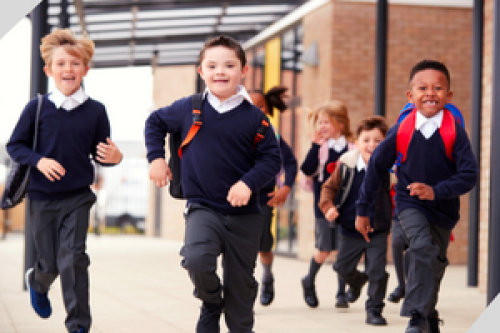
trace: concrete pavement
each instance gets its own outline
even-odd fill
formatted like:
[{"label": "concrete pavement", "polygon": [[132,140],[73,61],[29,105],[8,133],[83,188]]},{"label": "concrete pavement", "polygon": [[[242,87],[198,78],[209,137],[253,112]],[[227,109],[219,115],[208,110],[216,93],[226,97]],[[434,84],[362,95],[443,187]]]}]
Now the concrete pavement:
[{"label": "concrete pavement", "polygon": [[[100,333],[161,333],[193,332],[199,314],[200,302],[192,296],[192,286],[185,270],[181,268],[179,252],[182,243],[140,236],[103,235],[99,237],[89,235],[88,250],[91,260],[90,272],[91,286],[91,306],[93,321],[91,332]],[[277,257],[273,266],[276,283],[276,298],[271,306],[263,308],[257,300],[255,308],[255,331],[259,333],[301,333],[352,332],[363,333],[368,332],[403,333],[408,320],[399,316],[400,305],[387,302],[383,314],[388,322],[388,326],[374,327],[365,324],[364,303],[366,299],[366,286],[359,300],[347,310],[334,309],[337,282],[330,265],[325,265],[318,274],[317,287],[320,303],[319,308],[311,309],[303,302],[300,280],[308,268],[308,262],[296,259]],[[53,308],[52,316],[45,320],[39,318],[31,308],[28,293],[22,290],[23,264],[23,235],[9,234],[5,241],[0,241],[0,333],[66,333],[64,325],[65,312],[63,307],[59,279],[55,283],[49,293]],[[440,332],[447,333],[465,332],[486,308],[486,295],[479,292],[477,288],[466,288],[466,266],[449,266],[442,285],[438,309],[444,322]],[[396,283],[393,265],[386,268],[391,275],[388,292],[392,291]],[[255,272],[259,281],[261,273],[259,264]],[[221,332],[227,331],[222,317]]]}]

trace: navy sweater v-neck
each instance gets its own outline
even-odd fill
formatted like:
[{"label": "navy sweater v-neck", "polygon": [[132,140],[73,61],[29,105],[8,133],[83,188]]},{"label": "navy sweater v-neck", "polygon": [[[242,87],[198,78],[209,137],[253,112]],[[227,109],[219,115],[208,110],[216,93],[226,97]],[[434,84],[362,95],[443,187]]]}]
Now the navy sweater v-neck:
[{"label": "navy sweater v-neck", "polygon": [[[456,122],[456,136],[453,153],[454,162],[446,156],[444,144],[439,131],[435,132],[427,141],[418,129],[414,132],[407,151],[407,160],[398,169],[395,201],[397,214],[408,208],[413,208],[422,212],[430,222],[440,227],[450,230],[455,226],[459,219],[459,196],[464,194],[471,190],[477,182],[478,170],[476,159],[471,149],[468,137],[464,129]],[[381,178],[385,175],[396,159],[396,138],[399,125],[395,125],[389,131],[385,139],[377,146],[370,159],[366,174],[357,203],[357,215],[366,216],[368,207],[377,190]],[[407,186],[415,182],[420,182],[432,186],[435,196],[435,200],[421,200],[415,196],[410,196]]]},{"label": "navy sweater v-neck", "polygon": [[[183,192],[189,203],[198,203],[209,207],[222,214],[230,215],[253,214],[260,212],[258,197],[259,189],[269,182],[279,172],[281,165],[281,159],[280,152],[274,131],[269,127],[265,136],[254,148],[253,143],[262,119],[262,111],[245,100],[238,106],[231,110],[224,113],[217,112],[208,102],[204,102],[202,108],[202,126],[194,138],[183,151],[181,162],[181,180]],[[145,134],[148,162],[165,157],[165,137],[167,133],[180,133],[185,138],[192,124],[191,96],[175,101],[172,105],[160,109],[152,113],[146,121]],[[227,200],[229,189],[241,179],[252,191],[252,195],[248,204],[242,207],[232,207]]]},{"label": "navy sweater v-neck", "polygon": [[[110,123],[104,105],[97,101],[89,98],[82,104],[69,112],[61,108],[57,109],[53,102],[48,99],[49,95],[45,95],[40,113],[38,139],[36,151],[32,150],[37,104],[37,98],[32,99],[25,107],[6,147],[8,152],[12,159],[19,163],[32,166],[27,192],[30,200],[52,200],[64,198],[87,191],[94,180],[94,168],[90,159],[96,156],[96,148],[99,142],[106,142],[106,138],[110,137]],[[35,167],[42,157],[52,158],[62,165],[66,172],[62,179],[51,182]]]}]

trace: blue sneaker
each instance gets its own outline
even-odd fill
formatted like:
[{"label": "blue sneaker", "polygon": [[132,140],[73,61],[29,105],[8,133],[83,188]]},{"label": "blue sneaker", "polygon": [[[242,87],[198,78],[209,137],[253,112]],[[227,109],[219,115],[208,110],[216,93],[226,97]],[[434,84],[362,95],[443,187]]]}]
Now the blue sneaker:
[{"label": "blue sneaker", "polygon": [[48,298],[47,293],[37,293],[34,289],[30,287],[29,281],[29,277],[34,268],[31,268],[26,271],[25,280],[26,286],[30,293],[31,304],[36,313],[43,319],[49,318],[52,312],[50,302]]},{"label": "blue sneaker", "polygon": [[85,329],[82,327],[81,326],[78,330],[73,332],[74,333],[85,333]]}]

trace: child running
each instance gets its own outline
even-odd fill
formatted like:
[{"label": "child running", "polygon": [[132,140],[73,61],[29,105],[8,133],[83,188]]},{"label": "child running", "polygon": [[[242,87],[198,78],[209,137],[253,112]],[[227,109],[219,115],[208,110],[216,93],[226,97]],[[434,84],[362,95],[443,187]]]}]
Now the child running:
[{"label": "child running", "polygon": [[[459,197],[471,190],[477,181],[478,167],[466,132],[455,119],[451,112],[445,108],[445,104],[450,102],[453,95],[450,89],[451,82],[449,71],[443,63],[431,60],[423,60],[415,65],[410,72],[409,80],[408,101],[415,104],[415,109],[401,122],[390,129],[385,140],[375,150],[370,160],[357,204],[357,212],[356,229],[363,235],[367,242],[371,241],[368,234],[371,230],[368,210],[380,185],[388,170],[398,157],[396,193],[396,213],[409,244],[407,252],[409,263],[405,296],[400,315],[411,317],[405,333],[438,332],[440,320],[436,308],[440,284],[448,264],[447,253],[451,232],[459,219]],[[404,136],[412,138],[405,150],[402,146]]]},{"label": "child running", "polygon": [[37,150],[33,151],[30,145],[33,141],[37,99],[31,100],[24,109],[7,145],[7,151],[16,162],[32,166],[28,188],[29,208],[37,257],[34,267],[26,271],[26,281],[34,310],[42,318],[50,318],[52,311],[47,292],[55,279],[60,276],[63,299],[67,314],[65,324],[68,332],[88,333],[92,324],[89,301],[89,277],[88,268],[90,261],[86,251],[86,241],[89,224],[89,210],[97,199],[90,188],[94,181],[94,168],[89,157],[101,165],[115,165],[122,160],[122,153],[110,139],[110,124],[104,105],[88,96],[80,86],[89,69],[89,64],[94,52],[94,43],[86,37],[78,38],[68,29],[58,29],[43,38],[40,49],[45,65],[45,73],[55,81],[55,90],[43,98],[39,121]]},{"label": "child running", "polygon": [[[252,333],[254,319],[253,308],[257,292],[258,284],[253,276],[263,226],[258,199],[259,190],[277,175],[281,167],[281,155],[273,128],[269,128],[262,139],[254,145],[254,140],[261,126],[270,122],[258,107],[253,106],[244,87],[239,84],[248,71],[245,54],[240,44],[231,37],[219,36],[208,41],[200,51],[198,72],[206,85],[201,113],[202,124],[197,134],[183,151],[181,162],[182,175],[181,179],[183,192],[187,200],[185,238],[181,252],[182,260],[181,264],[188,272],[194,287],[194,296],[200,299],[203,303],[196,329],[196,333],[214,333],[220,331],[219,321],[223,310],[228,328],[231,332]],[[192,97],[186,97],[152,113],[146,121],[145,134],[147,157],[150,163],[150,178],[159,187],[166,186],[172,173],[165,160],[165,137],[167,133],[181,133],[185,139],[193,122],[191,102]],[[218,255],[222,255],[223,276],[221,280],[216,272]]]},{"label": "child running", "polygon": [[[364,181],[366,166],[370,159],[371,154],[384,138],[388,128],[384,118],[377,116],[371,116],[362,120],[356,131],[356,144],[357,150],[350,151],[341,156],[334,172],[323,184],[319,203],[320,208],[328,221],[337,223],[340,228],[338,251],[334,268],[341,277],[350,287],[347,293],[347,300],[352,303],[357,300],[365,283],[369,280],[368,291],[368,299],[366,303],[366,323],[372,325],[387,325],[386,319],[381,315],[384,305],[384,299],[389,275],[386,271],[387,238],[391,224],[392,208],[390,194],[390,178],[388,169],[378,190],[376,200],[369,205],[368,214],[372,228],[370,234],[371,242],[367,243],[362,236],[355,228],[356,207],[355,203],[358,197],[360,185]],[[357,266],[363,254],[365,258],[365,272],[358,271]]]},{"label": "child running", "polygon": [[[313,185],[315,220],[315,246],[317,250],[310,263],[309,272],[301,281],[305,303],[311,307],[317,307],[319,303],[315,287],[315,278],[320,268],[332,251],[337,248],[336,241],[338,232],[334,225],[327,220],[318,205],[322,185],[334,170],[339,157],[349,150],[348,141],[353,137],[350,128],[350,122],[346,106],[341,101],[332,101],[321,106],[309,115],[309,120],[314,124],[315,128],[311,147],[301,167],[301,171],[306,175],[313,178]],[[348,308],[348,303],[345,296],[345,282],[338,276],[338,288],[335,307],[340,308]]]},{"label": "child running", "polygon": [[[279,189],[275,189],[276,185],[276,178],[261,188],[259,195],[260,197],[261,215],[264,224],[260,241],[259,253],[261,262],[263,267],[263,273],[260,300],[261,304],[265,306],[270,305],[274,298],[274,278],[271,267],[273,262],[273,254],[272,249],[274,241],[271,226],[276,205],[281,208],[287,199],[293,184],[296,178],[298,165],[292,150],[279,134],[276,133],[278,138],[281,153],[283,162],[283,168],[285,177],[284,183]],[[271,89],[265,94],[261,91],[253,91],[249,93],[253,103],[267,115],[272,117],[274,113],[274,107],[281,112],[286,110],[287,106],[283,99],[283,94],[287,91],[286,87],[277,86]]]}]

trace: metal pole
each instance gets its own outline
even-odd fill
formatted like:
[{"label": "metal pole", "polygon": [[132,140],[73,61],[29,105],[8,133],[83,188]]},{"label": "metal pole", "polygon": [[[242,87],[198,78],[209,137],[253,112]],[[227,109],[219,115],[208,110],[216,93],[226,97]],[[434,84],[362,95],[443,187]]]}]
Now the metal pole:
[{"label": "metal pole", "polygon": [[[487,303],[490,304],[500,291],[500,223],[500,205],[498,204],[500,199],[500,170],[498,166],[500,162],[500,131],[491,130],[490,191],[489,207],[490,213],[488,235],[489,233],[488,248],[488,270]],[[500,96],[496,93],[500,88],[500,61],[498,58],[500,54],[500,3],[495,0],[493,12],[493,46],[492,69],[492,87],[491,128],[494,129],[500,127]]]},{"label": "metal pole", "polygon": [[[484,0],[474,0],[473,15],[473,33],[472,64],[471,111],[470,136],[472,149],[479,165],[480,159],[481,120],[482,88],[482,72],[483,42]],[[468,286],[478,286],[478,280],[479,226],[479,185],[471,190],[469,197],[469,229],[468,252]]]},{"label": "metal pole", "polygon": [[63,29],[65,28],[69,28],[70,24],[69,23],[68,4],[68,0],[61,0],[60,5],[59,25],[59,27]]},{"label": "metal pole", "polygon": [[385,105],[386,85],[386,81],[387,33],[387,24],[388,0],[377,0],[377,13],[376,46],[375,84],[375,96],[374,111],[375,115],[385,116]]},{"label": "metal pole", "polygon": [[[43,94],[47,94],[48,82],[43,70],[44,64],[39,51],[40,42],[41,38],[47,34],[49,29],[47,21],[48,17],[47,11],[48,7],[48,0],[42,0],[33,10],[30,15],[32,26],[32,45],[31,68],[31,79],[30,94],[31,98],[35,98],[38,93]],[[31,224],[29,210],[29,201],[27,197],[25,200],[25,240],[24,259],[23,284],[23,289],[27,290],[24,281],[24,272],[28,269],[34,266],[36,255],[31,227]]]}]

